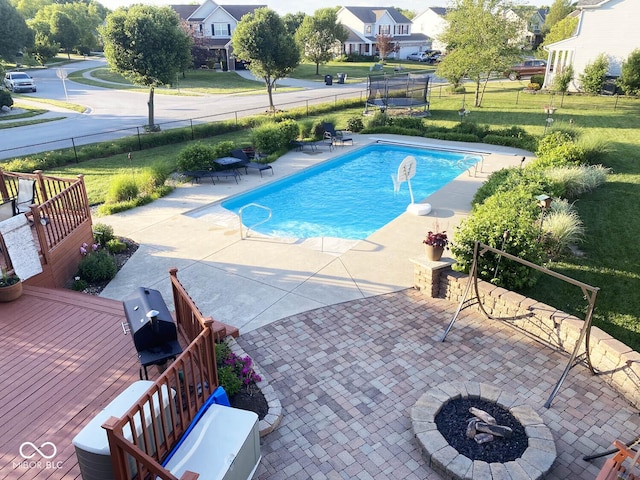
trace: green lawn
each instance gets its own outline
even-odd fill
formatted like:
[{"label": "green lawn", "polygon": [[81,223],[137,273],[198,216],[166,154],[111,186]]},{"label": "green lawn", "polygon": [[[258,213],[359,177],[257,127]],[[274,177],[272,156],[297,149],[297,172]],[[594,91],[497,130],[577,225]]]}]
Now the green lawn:
[{"label": "green lawn", "polygon": [[[542,135],[548,115],[543,112],[543,105],[552,104],[558,108],[553,117],[552,127],[573,128],[582,135],[606,140],[613,150],[602,157],[601,163],[611,168],[613,173],[606,184],[595,191],[580,198],[576,204],[586,228],[585,242],[579,246],[584,255],[566,258],[549,264],[549,268],[601,289],[597,297],[595,316],[596,325],[636,350],[640,351],[640,273],[640,242],[636,241],[640,230],[640,124],[640,100],[609,97],[568,96],[563,99],[545,94],[526,94],[522,92],[524,82],[493,82],[488,89],[481,108],[473,107],[473,94],[453,95],[437,88],[431,92],[431,116],[426,121],[433,124],[452,126],[460,121],[458,110],[464,104],[471,112],[465,120],[497,128],[517,125],[534,134]],[[155,163],[174,165],[177,154],[186,144],[179,144],[133,153],[133,166],[123,154],[46,172],[53,175],[69,177],[81,173],[85,175],[90,202],[95,203],[103,200],[110,176],[122,170],[126,171]],[[562,310],[584,317],[586,302],[579,290],[552,279],[546,279],[525,294]],[[362,114],[362,107],[321,116],[333,118],[339,128],[344,128],[349,117]],[[216,138],[210,142],[231,139],[239,145],[250,143],[249,132],[239,132]]]},{"label": "green lawn", "polygon": [[[164,94],[179,94],[183,95],[200,94],[265,93],[265,87],[263,82],[248,80],[232,72],[217,72],[213,70],[188,70],[184,75],[180,74],[176,80],[176,86],[171,88],[157,88],[155,93]],[[120,75],[103,66],[102,68],[88,69],[71,73],[68,77],[76,82],[105,88],[118,89],[131,89],[143,91],[149,91],[146,87],[136,86]],[[90,78],[83,77],[86,72],[90,73]],[[279,91],[286,91],[290,89],[279,88]]]},{"label": "green lawn", "polygon": [[382,71],[371,72],[370,67],[376,62],[341,62],[333,61],[319,65],[319,74],[316,76],[316,68],[315,64],[304,62],[299,65],[289,77],[293,78],[307,80],[315,80],[320,82],[324,81],[324,75],[332,75],[336,77],[337,73],[347,73],[347,83],[355,83],[364,81],[370,75],[374,75],[383,73],[390,74],[394,73],[394,68],[401,67],[403,72],[411,72],[430,73],[434,71],[435,67],[424,63],[407,61],[406,60],[394,61],[389,60],[385,62]]}]

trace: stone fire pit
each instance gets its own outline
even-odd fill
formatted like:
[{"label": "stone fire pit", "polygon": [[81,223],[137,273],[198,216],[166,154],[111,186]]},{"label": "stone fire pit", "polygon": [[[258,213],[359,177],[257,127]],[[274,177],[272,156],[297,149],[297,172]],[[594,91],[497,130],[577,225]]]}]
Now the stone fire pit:
[{"label": "stone fire pit", "polygon": [[[492,385],[473,382],[452,382],[438,385],[422,395],[411,409],[411,421],[415,436],[429,462],[430,467],[448,479],[500,480],[509,479],[535,480],[543,478],[550,469],[557,455],[552,433],[537,413],[521,399]],[[495,403],[509,411],[524,428],[528,438],[528,446],[522,455],[515,460],[502,463],[489,463],[477,460],[473,461],[453,448],[439,431],[434,419],[445,403],[459,398],[479,399]]]}]

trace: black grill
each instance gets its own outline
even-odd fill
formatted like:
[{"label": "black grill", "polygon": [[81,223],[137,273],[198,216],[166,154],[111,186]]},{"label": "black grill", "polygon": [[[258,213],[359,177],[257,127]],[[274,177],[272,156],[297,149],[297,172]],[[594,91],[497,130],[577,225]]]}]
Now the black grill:
[{"label": "black grill", "polygon": [[135,292],[123,301],[125,313],[141,367],[140,374],[141,380],[143,369],[145,378],[148,378],[147,367],[151,365],[164,365],[169,359],[174,359],[183,351],[178,341],[176,325],[159,291],[143,287],[139,287]]}]

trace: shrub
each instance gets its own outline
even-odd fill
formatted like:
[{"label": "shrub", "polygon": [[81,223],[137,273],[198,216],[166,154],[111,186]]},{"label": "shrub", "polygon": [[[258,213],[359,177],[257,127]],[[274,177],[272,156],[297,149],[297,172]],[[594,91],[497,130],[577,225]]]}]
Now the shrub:
[{"label": "shrub", "polygon": [[557,167],[544,170],[544,174],[548,179],[559,187],[555,192],[560,192],[562,196],[569,198],[577,198],[582,194],[593,190],[606,181],[606,178],[611,170],[600,165],[590,166],[582,165],[580,166]]},{"label": "shrub", "polygon": [[609,65],[609,62],[605,54],[600,54],[594,61],[586,65],[582,74],[579,76],[581,89],[588,94],[597,95],[602,91]]},{"label": "shrub", "polygon": [[542,156],[540,156],[530,164],[531,168],[543,169],[553,167],[561,166],[578,165],[584,162],[585,155],[583,149],[574,143],[564,143],[550,150]]},{"label": "shrub", "polygon": [[551,204],[550,210],[545,216],[542,223],[542,228],[545,233],[544,239],[544,243],[547,255],[553,258],[558,256],[571,245],[581,242],[584,237],[584,226],[578,214],[572,204],[569,204],[567,200],[554,199]]},{"label": "shrub", "polygon": [[533,84],[538,84],[538,88],[535,90],[540,89],[540,88],[544,83],[545,78],[544,75],[540,74],[535,74],[537,75],[532,75],[530,78],[530,82]]},{"label": "shrub", "polygon": [[[491,196],[475,208],[472,214],[464,220],[454,234],[454,241],[451,246],[451,250],[457,262],[454,268],[459,271],[469,271],[473,258],[474,247],[476,241],[483,243],[534,263],[540,263],[543,257],[543,249],[538,241],[539,229],[536,221],[539,216],[539,208],[529,190],[519,187],[508,191],[500,192]],[[498,255],[486,254],[478,258],[478,275],[491,283],[508,289],[515,290],[534,285],[538,276],[536,271],[516,262],[503,258],[498,262]],[[503,246],[505,232],[508,232],[508,237]]]},{"label": "shrub", "polygon": [[466,89],[464,85],[450,85],[447,89],[448,92],[452,94],[464,94],[466,93]]},{"label": "shrub", "polygon": [[107,242],[105,246],[108,252],[112,254],[120,253],[126,250],[128,245],[124,242],[118,239],[112,239]]},{"label": "shrub", "polygon": [[634,49],[629,55],[626,60],[622,62],[621,74],[616,83],[624,91],[626,95],[637,95],[640,91],[640,49]]},{"label": "shrub", "polygon": [[285,150],[289,148],[290,142],[298,137],[300,132],[296,120],[287,119],[278,123],[274,122],[264,124],[254,128],[252,131],[252,142],[256,150],[267,154],[271,154],[281,150]]},{"label": "shrub", "polygon": [[532,82],[530,82],[527,86],[526,88],[529,90],[537,91],[541,89],[541,84]]},{"label": "shrub", "polygon": [[81,291],[85,290],[89,286],[87,281],[84,280],[79,277],[76,277],[73,282],[71,288],[75,291]]},{"label": "shrub", "polygon": [[290,119],[285,119],[278,123],[278,127],[281,133],[284,143],[281,147],[287,147],[291,141],[296,139],[300,134],[300,128],[296,120]]},{"label": "shrub", "polygon": [[419,132],[424,132],[425,129],[423,120],[421,118],[413,117],[389,117],[389,122],[392,126],[396,126],[402,128],[415,130]]},{"label": "shrub", "polygon": [[597,135],[587,133],[586,135],[583,135],[576,139],[576,144],[582,149],[584,156],[584,163],[591,164],[597,164],[601,163],[604,156],[612,152],[613,150],[611,143],[601,136],[595,136]]},{"label": "shrub", "polygon": [[386,113],[381,111],[377,111],[372,118],[371,117],[367,123],[367,128],[383,127],[384,126],[390,125],[389,117]]},{"label": "shrub", "polygon": [[233,366],[225,366],[218,369],[218,377],[219,383],[224,389],[228,397],[232,397],[234,395],[239,392],[242,386],[242,381],[238,377],[235,372]]},{"label": "shrub", "polygon": [[135,199],[139,193],[139,188],[135,177],[127,173],[123,173],[113,177],[110,182],[108,191],[106,197],[106,202],[120,202]]},{"label": "shrub", "polygon": [[351,131],[352,132],[359,132],[363,130],[364,128],[364,124],[362,118],[359,116],[354,116],[350,118],[349,118],[347,122],[347,130]]},{"label": "shrub", "polygon": [[0,88],[0,108],[4,106],[10,107],[12,106],[14,102],[12,97],[9,91],[4,89]]},{"label": "shrub", "polygon": [[94,283],[108,281],[114,278],[117,272],[117,266],[113,257],[103,250],[98,250],[83,257],[80,262],[78,268],[79,276],[83,279],[90,283]]},{"label": "shrub", "polygon": [[569,64],[562,69],[554,76],[553,83],[553,89],[559,92],[566,93],[570,84],[573,79],[574,75],[574,69],[572,64]]},{"label": "shrub", "polygon": [[217,143],[211,148],[211,152],[212,156],[210,157],[209,162],[210,164],[212,159],[226,157],[230,156],[231,151],[235,148],[234,141],[222,141]]},{"label": "shrub", "polygon": [[101,223],[95,223],[92,227],[94,242],[101,245],[106,245],[107,243],[115,238],[113,228],[112,226]]},{"label": "shrub", "polygon": [[179,171],[191,171],[200,170],[210,167],[211,159],[214,158],[214,150],[212,146],[197,142],[190,145],[181,150],[178,155],[177,167]]},{"label": "shrub", "polygon": [[517,188],[521,188],[529,192],[532,198],[544,193],[552,195],[557,195],[557,186],[543,172],[531,169],[511,168],[505,168],[491,174],[486,181],[476,192],[472,201],[473,206],[481,204],[489,197],[500,192],[508,191]]}]

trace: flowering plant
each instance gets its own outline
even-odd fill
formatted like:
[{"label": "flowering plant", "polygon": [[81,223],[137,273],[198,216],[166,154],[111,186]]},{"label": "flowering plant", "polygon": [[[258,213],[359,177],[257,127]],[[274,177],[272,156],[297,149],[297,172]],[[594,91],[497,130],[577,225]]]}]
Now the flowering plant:
[{"label": "flowering plant", "polygon": [[448,244],[448,239],[446,231],[439,232],[435,233],[430,230],[423,241],[424,244],[436,247],[442,247],[446,248]]}]

